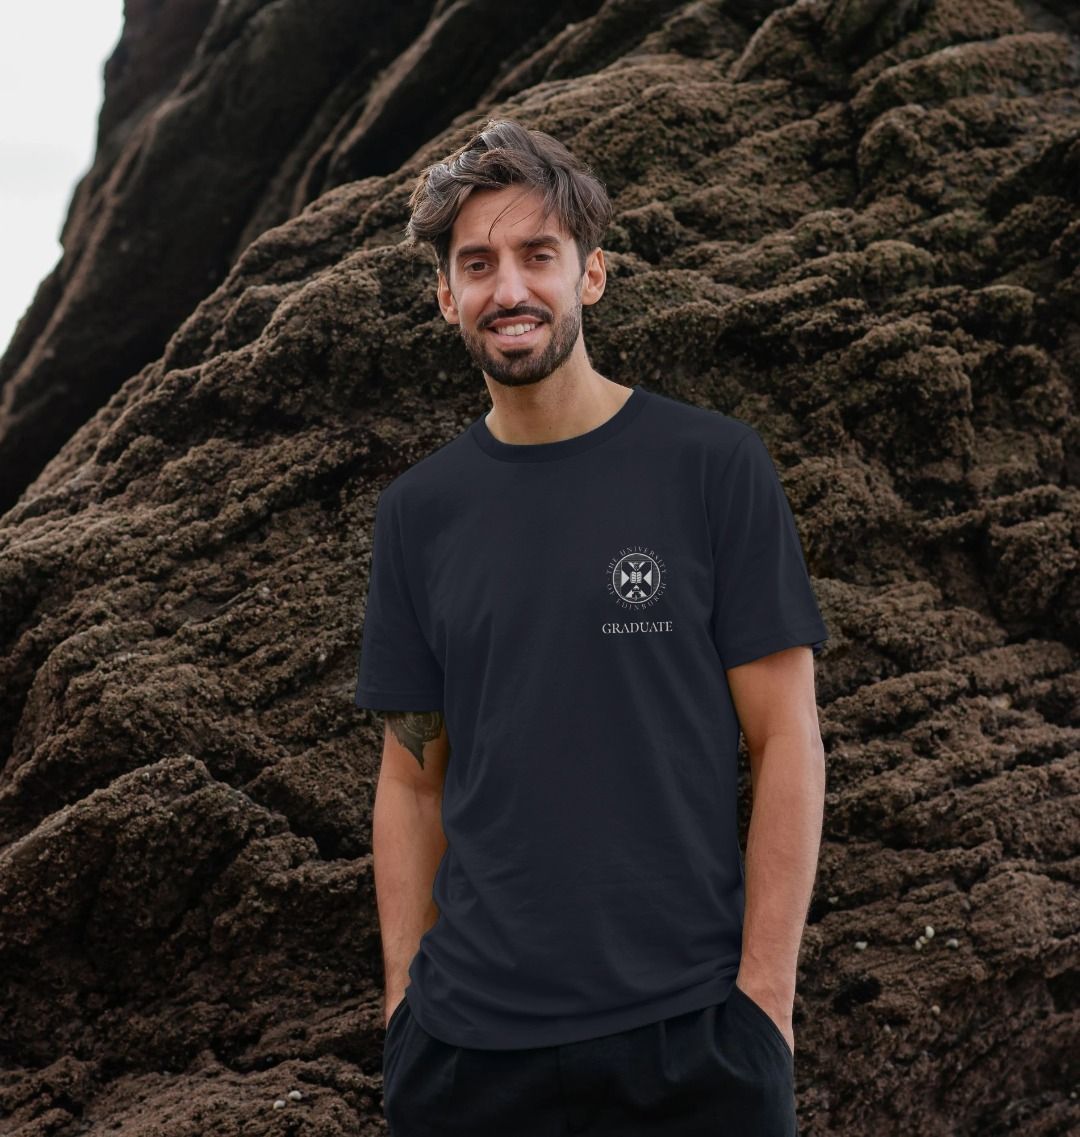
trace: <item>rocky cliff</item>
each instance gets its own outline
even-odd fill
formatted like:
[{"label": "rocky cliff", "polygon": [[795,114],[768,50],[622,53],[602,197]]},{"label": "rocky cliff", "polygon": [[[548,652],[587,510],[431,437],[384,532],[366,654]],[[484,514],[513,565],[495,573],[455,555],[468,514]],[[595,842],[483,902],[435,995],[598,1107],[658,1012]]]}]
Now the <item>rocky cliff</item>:
[{"label": "rocky cliff", "polygon": [[370,819],[382,720],[351,704],[374,504],[384,482],[459,431],[487,406],[483,381],[436,307],[431,264],[400,246],[412,178],[489,116],[507,115],[560,137],[605,179],[614,204],[605,299],[584,314],[592,363],[607,376],[725,411],[757,426],[780,466],[831,637],[817,667],[829,780],[820,869],[803,945],[794,1020],[801,1133],[1061,1136],[1079,1127],[1080,859],[1077,848],[1080,754],[1080,444],[1080,20],[1068,0],[726,0],[567,0],[540,5],[372,0],[127,0],[125,32],[108,64],[96,162],[73,196],[60,263],[42,284],[0,365],[0,468],[4,469],[0,560],[0,1134],[372,1134],[380,1132],[381,960],[370,856]]}]

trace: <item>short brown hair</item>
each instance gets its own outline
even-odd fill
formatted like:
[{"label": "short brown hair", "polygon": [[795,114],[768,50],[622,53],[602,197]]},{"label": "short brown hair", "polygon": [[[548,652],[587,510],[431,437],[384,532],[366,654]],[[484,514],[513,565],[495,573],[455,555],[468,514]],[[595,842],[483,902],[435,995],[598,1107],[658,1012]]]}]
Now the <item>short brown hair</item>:
[{"label": "short brown hair", "polygon": [[449,252],[452,227],[465,199],[475,190],[500,189],[514,184],[532,188],[542,193],[545,215],[554,213],[576,242],[582,273],[589,253],[596,247],[613,214],[604,183],[557,139],[539,130],[529,130],[512,120],[491,119],[465,144],[442,161],[423,168],[410,197],[411,218],[405,229],[408,244],[428,243],[433,247],[438,266],[449,280]]}]

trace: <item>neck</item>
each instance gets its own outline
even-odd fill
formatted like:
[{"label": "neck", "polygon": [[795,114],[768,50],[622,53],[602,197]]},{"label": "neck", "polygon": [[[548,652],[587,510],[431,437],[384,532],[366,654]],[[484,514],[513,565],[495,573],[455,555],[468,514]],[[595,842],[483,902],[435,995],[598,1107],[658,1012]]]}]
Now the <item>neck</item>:
[{"label": "neck", "polygon": [[590,367],[584,378],[554,373],[541,381],[516,388],[486,380],[494,406],[484,419],[490,433],[499,441],[519,445],[541,444],[559,441],[586,433],[601,425],[619,410],[632,393],[629,387],[609,380]]}]

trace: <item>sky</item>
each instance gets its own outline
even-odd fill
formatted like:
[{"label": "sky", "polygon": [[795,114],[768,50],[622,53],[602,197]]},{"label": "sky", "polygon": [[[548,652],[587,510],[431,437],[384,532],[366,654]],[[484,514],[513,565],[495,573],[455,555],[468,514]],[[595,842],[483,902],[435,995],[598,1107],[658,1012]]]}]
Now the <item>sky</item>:
[{"label": "sky", "polygon": [[98,114],[103,100],[103,67],[119,38],[123,21],[123,0],[36,0],[5,3],[0,10],[0,356],[6,350],[18,321],[29,306],[38,285],[60,258],[59,234],[76,184],[93,162]]}]

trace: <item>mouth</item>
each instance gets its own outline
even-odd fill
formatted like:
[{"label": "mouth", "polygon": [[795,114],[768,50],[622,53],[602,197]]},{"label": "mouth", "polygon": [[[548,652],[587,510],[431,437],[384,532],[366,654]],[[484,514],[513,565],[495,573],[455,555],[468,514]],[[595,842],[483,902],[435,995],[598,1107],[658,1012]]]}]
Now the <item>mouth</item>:
[{"label": "mouth", "polygon": [[541,322],[532,324],[524,319],[521,323],[514,325],[507,325],[501,328],[489,327],[485,329],[486,333],[492,335],[498,345],[507,347],[524,346],[533,342],[538,336],[540,329],[545,325]]}]

